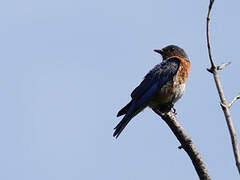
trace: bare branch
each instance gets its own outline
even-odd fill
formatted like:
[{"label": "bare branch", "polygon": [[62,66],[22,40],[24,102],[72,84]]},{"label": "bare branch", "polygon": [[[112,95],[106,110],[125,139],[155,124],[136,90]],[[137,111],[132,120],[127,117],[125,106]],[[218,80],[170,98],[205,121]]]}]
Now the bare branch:
[{"label": "bare branch", "polygon": [[[214,3],[214,0],[210,0],[209,7],[208,7],[207,22],[206,30],[207,42],[208,52],[211,65],[211,69],[213,70],[216,69],[216,66],[212,57],[211,49],[210,36],[209,28],[210,20],[210,15],[213,3]],[[209,70],[209,72],[213,72],[211,71]]]},{"label": "bare branch", "polygon": [[207,43],[209,58],[211,64],[211,68],[208,69],[208,71],[212,73],[214,78],[215,83],[218,91],[219,97],[221,101],[221,103],[220,103],[225,116],[226,121],[231,138],[232,145],[235,159],[236,165],[239,173],[240,175],[240,155],[239,151],[238,142],[235,129],[232,121],[229,108],[238,98],[238,96],[236,100],[232,99],[234,100],[228,105],[227,105],[225,96],[223,91],[218,73],[218,71],[227,65],[226,63],[218,67],[216,67],[216,65],[212,57],[210,41],[210,35],[209,31],[210,17],[211,10],[214,2],[214,0],[210,0],[209,5],[207,16],[206,29]]},{"label": "bare branch", "polygon": [[225,63],[221,64],[223,65],[217,66],[217,70],[221,70],[228,65],[232,63],[231,62],[227,62]]},{"label": "bare branch", "polygon": [[235,101],[239,99],[240,99],[240,93],[235,97],[234,97],[232,101],[229,103],[228,107],[230,108]]},{"label": "bare branch", "polygon": [[177,120],[175,114],[172,112],[165,113],[161,113],[159,110],[155,109],[154,112],[160,116],[161,116],[164,121],[165,121],[172,131],[179,141],[181,145],[177,148],[181,149],[183,148],[191,159],[195,169],[200,179],[201,180],[209,180],[211,179],[209,175],[205,165],[198,151],[194,145],[190,137],[188,137],[183,128]]}]

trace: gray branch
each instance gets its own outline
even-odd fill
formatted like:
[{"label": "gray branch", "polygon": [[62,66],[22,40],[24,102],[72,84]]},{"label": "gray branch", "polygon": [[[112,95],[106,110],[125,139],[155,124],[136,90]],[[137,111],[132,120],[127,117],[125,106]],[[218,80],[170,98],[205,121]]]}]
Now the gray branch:
[{"label": "gray branch", "polygon": [[230,108],[235,101],[239,99],[240,99],[240,93],[235,97],[234,97],[232,101],[229,103],[228,107]]},{"label": "gray branch", "polygon": [[172,131],[177,138],[181,145],[180,147],[179,145],[179,149],[183,148],[191,159],[195,169],[200,179],[201,180],[211,180],[205,165],[200,155],[200,154],[194,145],[190,137],[188,137],[183,128],[177,120],[175,114],[172,112],[171,111],[167,113],[162,113],[156,109],[153,111],[160,116],[161,116],[164,121],[165,121]]},{"label": "gray branch", "polygon": [[235,129],[231,118],[230,111],[229,109],[234,102],[238,99],[240,98],[239,96],[236,96],[229,105],[227,104],[221,84],[218,72],[218,70],[220,70],[230,63],[226,63],[220,66],[216,66],[216,65],[213,59],[211,51],[210,34],[209,32],[210,16],[211,11],[214,0],[210,0],[209,5],[207,16],[206,33],[207,39],[207,43],[209,58],[211,64],[211,68],[210,68],[207,70],[213,74],[213,75],[216,86],[219,96],[221,103],[220,103],[225,116],[226,121],[231,138],[232,145],[235,159],[236,165],[239,173],[240,175],[240,155],[239,151],[238,142]]}]

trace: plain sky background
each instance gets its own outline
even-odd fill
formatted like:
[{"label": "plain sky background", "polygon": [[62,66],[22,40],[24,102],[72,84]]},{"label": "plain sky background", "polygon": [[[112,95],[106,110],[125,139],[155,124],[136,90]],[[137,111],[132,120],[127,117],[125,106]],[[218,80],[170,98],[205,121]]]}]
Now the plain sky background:
[{"label": "plain sky background", "polygon": [[[113,129],[121,119],[116,117],[118,110],[130,100],[130,93],[139,84],[146,73],[155,65],[161,61],[161,57],[152,50],[171,44],[179,45],[185,49],[190,58],[192,67],[188,81],[185,95],[176,105],[178,119],[199,150],[206,164],[212,179],[223,180],[228,179],[235,180],[239,179],[233,156],[230,138],[222,111],[219,105],[219,100],[212,76],[206,70],[209,65],[205,33],[205,24],[208,1],[176,0],[163,1],[159,0],[142,1],[82,0],[43,0],[39,1],[27,0],[9,0],[0,2],[0,100],[0,179],[5,180],[111,180],[181,179],[188,180],[199,179],[190,160],[184,151],[178,149],[179,143],[165,123],[148,108],[134,118],[117,140],[112,137]],[[240,1],[224,1],[216,0],[212,13],[211,34],[213,53],[217,65],[230,60],[232,64],[219,73],[228,102],[240,91],[239,72],[240,13],[239,11]],[[240,101],[232,106],[231,111],[236,130],[240,138]]]}]

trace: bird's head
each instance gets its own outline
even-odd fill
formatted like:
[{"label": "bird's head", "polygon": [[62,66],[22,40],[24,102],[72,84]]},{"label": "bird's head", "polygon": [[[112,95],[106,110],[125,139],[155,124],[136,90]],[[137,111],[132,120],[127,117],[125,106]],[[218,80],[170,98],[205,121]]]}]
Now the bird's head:
[{"label": "bird's head", "polygon": [[162,55],[163,60],[167,59],[173,56],[180,56],[180,57],[188,59],[188,57],[184,50],[181,48],[175,45],[170,45],[168,46],[167,46],[162,49],[158,49],[154,50],[156,52]]}]

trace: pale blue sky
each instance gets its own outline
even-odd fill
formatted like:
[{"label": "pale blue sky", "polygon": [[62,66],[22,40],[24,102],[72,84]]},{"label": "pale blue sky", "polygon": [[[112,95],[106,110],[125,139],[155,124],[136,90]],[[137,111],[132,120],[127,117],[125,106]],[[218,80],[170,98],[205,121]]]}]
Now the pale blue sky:
[{"label": "pale blue sky", "polygon": [[[112,137],[113,128],[122,119],[116,117],[117,111],[130,100],[130,93],[141,81],[143,77],[153,66],[161,61],[161,57],[151,50],[161,48],[169,44],[177,44],[185,49],[190,58],[192,66],[185,95],[175,106],[178,113],[177,117],[199,150],[206,164],[212,179],[224,180],[228,179],[235,180],[239,179],[233,156],[230,139],[224,118],[220,108],[215,86],[212,77],[206,70],[209,65],[206,45],[205,28],[205,20],[207,11],[208,1],[176,0],[166,1],[152,0],[148,1],[126,0],[118,1],[104,0],[100,1],[54,0],[35,1],[31,0],[9,0],[0,2],[0,80],[1,84],[0,93],[1,122],[0,127],[0,140],[1,144],[0,153],[0,179],[7,180],[77,180],[82,179],[91,180],[104,179],[125,180],[136,179],[141,180],[152,179],[183,179],[190,180],[198,178],[188,156],[183,150],[178,150],[179,143],[164,122],[148,108],[134,118],[117,140]],[[216,0],[213,11],[211,30],[212,34],[213,54],[218,64],[229,60],[233,63],[220,73],[226,96],[229,100],[240,91],[239,74],[239,46],[240,38],[239,11],[240,1],[224,1]],[[240,127],[239,115],[240,101],[231,107],[232,117],[239,137]]]}]

